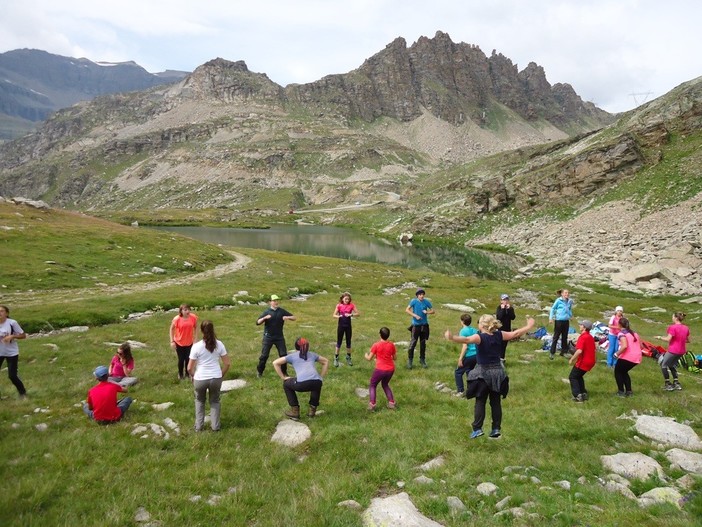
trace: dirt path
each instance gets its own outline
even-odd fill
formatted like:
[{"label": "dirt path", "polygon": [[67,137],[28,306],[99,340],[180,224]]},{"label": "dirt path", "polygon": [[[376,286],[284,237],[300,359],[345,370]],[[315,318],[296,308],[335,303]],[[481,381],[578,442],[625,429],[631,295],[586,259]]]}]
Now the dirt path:
[{"label": "dirt path", "polygon": [[22,292],[5,295],[6,302],[16,305],[30,306],[45,302],[49,299],[53,302],[71,302],[84,300],[92,296],[109,294],[113,296],[153,290],[178,285],[187,285],[192,283],[222,276],[244,269],[253,259],[239,253],[227,251],[236,259],[232,262],[216,266],[215,268],[185,277],[169,278],[152,282],[85,288],[66,290],[53,290]]}]

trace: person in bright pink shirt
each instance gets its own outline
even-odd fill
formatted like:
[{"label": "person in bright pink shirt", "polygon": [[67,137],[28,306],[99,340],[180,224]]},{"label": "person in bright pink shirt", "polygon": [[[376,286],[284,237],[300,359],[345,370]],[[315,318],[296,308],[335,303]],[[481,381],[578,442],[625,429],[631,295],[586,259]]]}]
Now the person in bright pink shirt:
[{"label": "person in bright pink shirt", "polygon": [[574,365],[569,376],[573,400],[576,402],[583,402],[589,398],[588,392],[585,387],[584,375],[594,367],[596,360],[596,348],[594,339],[590,332],[592,328],[592,322],[585,320],[579,322],[580,334],[576,344],[576,351],[569,360],[569,364]]},{"label": "person in bright pink shirt", "polygon": [[352,317],[358,317],[359,313],[352,301],[350,293],[344,292],[341,296],[333,314],[334,317],[338,319],[337,336],[337,341],[335,351],[334,366],[339,367],[339,355],[341,346],[344,338],[346,342],[346,363],[349,367],[353,365],[351,355],[352,322]]},{"label": "person in bright pink shirt", "polygon": [[621,397],[628,397],[633,395],[629,371],[641,362],[642,356],[639,335],[631,329],[629,320],[623,316],[619,322],[622,329],[619,335],[619,350],[613,355],[617,360],[614,370],[614,375],[618,390],[617,395]]},{"label": "person in bright pink shirt", "polygon": [[607,366],[610,368],[614,368],[615,362],[614,355],[618,349],[618,337],[621,330],[619,323],[623,315],[623,306],[616,306],[614,314],[610,319],[608,326],[609,330],[608,337],[607,360]]},{"label": "person in bright pink shirt", "polygon": [[[686,316],[683,312],[676,312],[672,317],[673,324],[668,327],[666,336],[658,336],[657,338],[668,342],[668,351],[664,354],[660,364],[665,383],[663,389],[667,391],[682,390],[682,387],[678,380],[677,365],[680,358],[686,354],[686,344],[690,341],[689,336],[689,328],[683,322]],[[672,373],[673,383],[670,382],[670,373]]]},{"label": "person in bright pink shirt", "polygon": [[109,381],[119,382],[126,377],[130,377],[134,367],[134,360],[131,351],[130,343],[126,342],[119,345],[117,352],[113,357],[109,367]]},{"label": "person in bright pink shirt", "polygon": [[396,405],[393,393],[389,385],[389,383],[394,374],[395,368],[396,348],[393,342],[389,341],[390,331],[387,327],[381,327],[379,333],[381,340],[375,343],[365,355],[366,360],[372,360],[374,356],[376,360],[376,366],[370,379],[369,392],[369,403],[368,410],[374,411],[376,404],[376,387],[380,383],[387,398],[389,409],[394,409]]}]

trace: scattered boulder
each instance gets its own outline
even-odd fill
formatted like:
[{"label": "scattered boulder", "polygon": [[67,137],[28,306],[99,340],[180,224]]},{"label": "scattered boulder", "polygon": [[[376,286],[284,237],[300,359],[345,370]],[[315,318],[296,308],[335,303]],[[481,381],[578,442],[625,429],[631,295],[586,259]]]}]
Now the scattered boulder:
[{"label": "scattered boulder", "polygon": [[645,415],[641,415],[636,419],[635,426],[637,432],[655,441],[670,447],[677,447],[692,450],[702,450],[702,442],[699,437],[690,426],[675,422],[673,418]]},{"label": "scattered boulder", "polygon": [[479,484],[476,488],[477,492],[482,495],[485,496],[493,495],[497,492],[498,488],[496,485],[490,482],[484,482]]},{"label": "scattered boulder", "polygon": [[176,403],[170,402],[166,402],[164,403],[152,404],[152,408],[158,411],[162,411],[167,409],[174,405]]},{"label": "scattered boulder", "polygon": [[143,507],[139,507],[136,512],[133,520],[139,523],[142,523],[150,521],[151,517],[150,513]]},{"label": "scattered boulder", "polygon": [[369,390],[366,388],[356,388],[355,390],[355,394],[360,398],[365,398],[369,397]]},{"label": "scattered boulder", "polygon": [[442,466],[445,462],[445,458],[443,456],[439,456],[417,467],[419,470],[426,471]]},{"label": "scattered boulder", "polygon": [[44,423],[40,423],[36,425],[35,424],[35,429],[40,432],[44,432],[48,430],[48,424]]},{"label": "scattered boulder", "polygon": [[308,426],[303,423],[290,420],[285,420],[278,423],[276,430],[270,441],[280,444],[284,446],[293,447],[297,446],[303,443],[311,437],[311,431]]},{"label": "scattered boulder", "polygon": [[690,452],[682,449],[675,448],[665,452],[666,458],[672,463],[674,463],[687,472],[690,472],[695,474],[702,475],[702,454]]},{"label": "scattered boulder", "polygon": [[638,502],[641,507],[646,507],[657,504],[669,503],[674,505],[679,508],[681,508],[680,503],[683,497],[678,490],[670,487],[659,487],[650,490],[639,497]]},{"label": "scattered boulder", "polygon": [[347,500],[340,502],[336,505],[339,507],[344,507],[352,510],[356,510],[358,511],[362,510],[362,508],[361,504],[354,500]]},{"label": "scattered boulder", "polygon": [[414,478],[414,482],[420,484],[431,484],[435,481],[433,479],[428,477],[424,475],[417,476],[419,477]]},{"label": "scattered boulder", "polygon": [[642,453],[635,452],[633,453],[620,453],[613,455],[603,455],[600,458],[604,467],[616,473],[629,479],[636,479],[645,480],[653,476],[659,476],[662,480],[665,476],[662,468],[658,462],[652,458]]},{"label": "scattered boulder", "polygon": [[443,307],[447,309],[461,312],[466,313],[475,313],[475,309],[469,306],[462,304],[453,304],[450,303],[446,304],[442,304],[442,308]]},{"label": "scattered boulder", "polygon": [[243,388],[247,385],[247,381],[240,379],[236,379],[232,380],[226,380],[222,382],[221,389],[222,392],[226,392]]},{"label": "scattered boulder", "polygon": [[363,525],[366,527],[442,527],[442,525],[420,513],[411,501],[407,493],[403,492],[399,494],[382,498],[375,498],[371,500],[371,504],[362,515]]},{"label": "scattered boulder", "polygon": [[458,497],[454,496],[448,496],[447,499],[447,504],[451,512],[455,514],[461,513],[467,510],[465,505]]}]

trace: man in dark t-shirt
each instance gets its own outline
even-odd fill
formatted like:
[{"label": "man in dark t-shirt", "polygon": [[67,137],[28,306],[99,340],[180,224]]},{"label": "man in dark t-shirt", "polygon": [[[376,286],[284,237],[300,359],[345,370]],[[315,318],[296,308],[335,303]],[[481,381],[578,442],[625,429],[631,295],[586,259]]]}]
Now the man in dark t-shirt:
[{"label": "man in dark t-shirt", "polygon": [[264,329],[262,343],[262,349],[257,368],[257,376],[260,378],[264,372],[271,348],[275,345],[277,349],[279,357],[283,357],[287,355],[287,350],[283,331],[283,327],[286,320],[295,321],[296,317],[286,310],[279,306],[279,298],[276,294],[270,296],[270,307],[266,309],[256,321],[257,325],[264,324]]}]

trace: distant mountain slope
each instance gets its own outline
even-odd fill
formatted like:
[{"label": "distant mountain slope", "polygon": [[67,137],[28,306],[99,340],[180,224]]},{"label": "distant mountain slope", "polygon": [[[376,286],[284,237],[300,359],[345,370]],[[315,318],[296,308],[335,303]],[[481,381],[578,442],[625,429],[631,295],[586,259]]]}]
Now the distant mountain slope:
[{"label": "distant mountain slope", "polygon": [[32,124],[45,120],[52,112],[101,95],[148,89],[154,86],[176,82],[188,73],[174,71],[152,74],[133,62],[115,63],[95,63],[86,59],[77,59],[51,54],[41,50],[21,49],[0,54],[0,139],[14,138],[13,127],[3,130],[3,125],[14,121],[17,130],[17,121],[24,121],[27,128],[32,129]]}]

